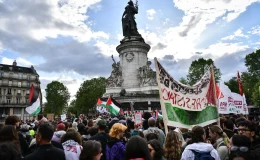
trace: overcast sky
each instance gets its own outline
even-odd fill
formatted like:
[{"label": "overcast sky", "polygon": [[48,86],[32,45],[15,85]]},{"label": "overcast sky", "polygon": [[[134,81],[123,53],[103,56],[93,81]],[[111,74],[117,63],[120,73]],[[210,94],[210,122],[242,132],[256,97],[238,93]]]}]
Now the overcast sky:
[{"label": "overcast sky", "polygon": [[[19,66],[27,66],[34,65],[40,77],[43,91],[52,80],[57,80],[62,82],[68,87],[72,97],[74,96],[81,83],[85,80],[101,76],[108,77],[112,69],[111,54],[118,60],[118,54],[115,49],[122,37],[121,17],[128,0],[0,0],[0,59],[2,64],[11,64],[15,59]],[[193,60],[201,57],[214,59],[216,65],[222,72],[222,80],[227,80],[236,75],[236,71],[246,71],[244,64],[244,56],[260,48],[260,0],[143,0],[139,0],[139,12],[136,16],[137,26],[139,30],[146,42],[151,45],[151,49],[148,55],[149,60],[157,57],[174,78],[186,77],[190,65]]]}]

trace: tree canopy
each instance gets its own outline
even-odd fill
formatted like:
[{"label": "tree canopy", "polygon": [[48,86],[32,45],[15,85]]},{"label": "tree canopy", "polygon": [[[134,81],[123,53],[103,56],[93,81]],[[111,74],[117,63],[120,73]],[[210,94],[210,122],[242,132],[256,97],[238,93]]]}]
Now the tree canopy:
[{"label": "tree canopy", "polygon": [[228,86],[231,91],[231,92],[238,93],[239,93],[238,81],[237,77],[232,77],[228,82],[224,82],[226,86],[227,85]]},{"label": "tree canopy", "polygon": [[192,61],[191,65],[190,65],[187,77],[187,80],[189,85],[193,85],[200,80],[203,75],[204,75],[205,71],[205,67],[213,65],[214,69],[215,81],[217,82],[219,81],[221,77],[221,73],[219,69],[214,65],[214,61],[211,59],[209,59],[205,60],[204,58],[200,58],[200,59]]},{"label": "tree canopy", "polygon": [[68,89],[63,83],[56,81],[52,81],[52,82],[48,84],[45,90],[46,92],[46,98],[47,102],[46,104],[45,113],[53,113],[56,115],[61,115],[64,109],[68,104],[69,98],[70,100],[70,95],[68,91]]},{"label": "tree canopy", "polygon": [[78,112],[76,114],[82,113],[86,113],[87,112],[96,105],[97,101],[98,98],[103,97],[101,96],[105,93],[106,85],[106,80],[104,77],[100,77],[98,78],[92,78],[94,79],[84,81],[81,85],[79,89],[76,94],[76,98],[75,105],[76,110],[74,111]]}]

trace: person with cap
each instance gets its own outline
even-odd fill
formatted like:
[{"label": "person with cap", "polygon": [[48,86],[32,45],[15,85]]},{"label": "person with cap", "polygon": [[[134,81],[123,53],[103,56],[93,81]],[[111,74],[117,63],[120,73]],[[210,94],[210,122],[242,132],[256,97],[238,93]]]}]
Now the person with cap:
[{"label": "person with cap", "polygon": [[97,122],[98,133],[94,136],[93,136],[88,140],[95,140],[100,142],[102,147],[102,151],[103,155],[102,154],[101,160],[106,160],[106,148],[107,142],[109,138],[108,134],[105,133],[105,131],[107,127],[107,125],[105,124],[107,124],[105,120],[102,119]]},{"label": "person with cap", "polygon": [[54,134],[52,138],[52,142],[53,141],[60,143],[60,140],[63,135],[66,134],[65,129],[65,125],[63,123],[59,123],[56,128],[56,132],[55,130]]}]

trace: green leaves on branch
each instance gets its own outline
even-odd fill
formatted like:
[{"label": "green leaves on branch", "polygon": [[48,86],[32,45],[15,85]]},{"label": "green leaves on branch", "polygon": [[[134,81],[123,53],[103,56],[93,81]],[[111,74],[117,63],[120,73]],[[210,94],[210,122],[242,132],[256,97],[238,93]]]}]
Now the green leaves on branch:
[{"label": "green leaves on branch", "polygon": [[203,58],[201,58],[192,62],[190,67],[189,70],[187,77],[187,81],[189,85],[193,85],[197,82],[199,81],[206,71],[205,68],[206,66],[210,66],[213,65],[214,69],[215,81],[217,82],[219,81],[221,77],[221,73],[219,69],[214,65],[214,61],[211,59],[204,60],[206,59]]},{"label": "green leaves on branch", "polygon": [[64,109],[64,108],[68,106],[68,102],[70,98],[70,93],[69,95],[68,89],[63,83],[56,81],[52,81],[52,82],[48,84],[45,90],[46,92],[46,99],[47,101],[44,113],[53,113],[56,115],[61,115]]},{"label": "green leaves on branch", "polygon": [[101,96],[105,93],[106,85],[106,79],[103,77],[99,77],[101,78],[92,78],[94,79],[84,81],[81,85],[79,89],[76,94],[75,109],[72,109],[76,112],[75,114],[83,113],[87,113],[91,108],[95,107],[98,98],[103,97]]}]

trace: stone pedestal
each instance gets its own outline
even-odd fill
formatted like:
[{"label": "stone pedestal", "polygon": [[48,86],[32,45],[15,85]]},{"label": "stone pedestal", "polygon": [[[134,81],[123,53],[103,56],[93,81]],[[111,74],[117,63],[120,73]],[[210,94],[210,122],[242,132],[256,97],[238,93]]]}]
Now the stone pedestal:
[{"label": "stone pedestal", "polygon": [[106,89],[106,93],[102,96],[105,98],[111,96],[120,102],[123,109],[130,108],[132,103],[135,110],[146,110],[156,109],[160,109],[160,103],[158,87],[156,80],[156,74],[151,68],[151,63],[152,62],[148,61],[147,55],[150,49],[149,45],[145,43],[142,37],[133,37],[129,38],[125,37],[117,47],[116,49],[119,54],[120,62],[116,62],[112,56],[114,62],[112,65],[112,71],[110,76],[107,80]]},{"label": "stone pedestal", "polygon": [[147,65],[147,56],[149,49],[150,51],[150,46],[147,44],[143,42],[134,41],[132,42],[126,42],[119,45],[116,49],[119,54],[120,60],[120,65],[122,69],[122,80],[123,78],[122,88],[126,89],[131,88],[136,88],[140,87],[140,81],[138,76],[139,72],[139,68]]}]

